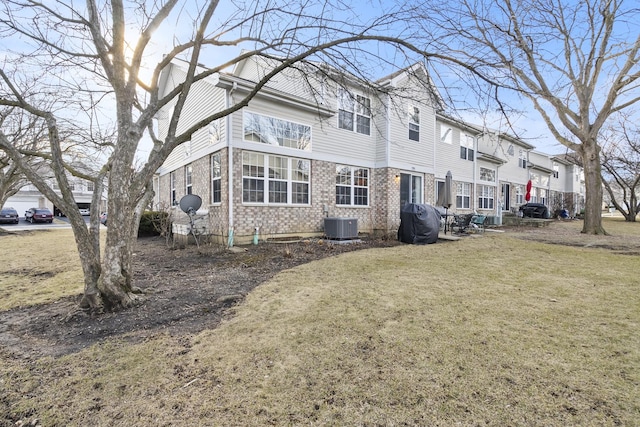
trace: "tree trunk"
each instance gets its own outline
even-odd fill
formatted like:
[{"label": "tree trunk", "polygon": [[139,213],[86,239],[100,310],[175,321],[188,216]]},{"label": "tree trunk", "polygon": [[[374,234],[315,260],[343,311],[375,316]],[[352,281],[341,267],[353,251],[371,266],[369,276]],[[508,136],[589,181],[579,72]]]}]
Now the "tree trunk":
[{"label": "tree trunk", "polygon": [[583,164],[585,181],[585,212],[582,233],[588,234],[601,235],[607,234],[602,225],[602,209],[603,195],[600,156],[600,151],[595,139],[591,139],[582,143],[580,155],[581,155]]},{"label": "tree trunk", "polygon": [[[135,212],[137,195],[132,187],[133,169],[126,163],[130,153],[126,153],[124,161],[117,161],[113,163],[109,176],[108,197],[108,219],[107,234],[101,272],[97,285],[105,310],[114,311],[131,306],[139,299],[133,294],[132,277],[132,253],[136,240],[138,227]],[[130,141],[125,141],[122,145],[126,151],[137,146]]]}]

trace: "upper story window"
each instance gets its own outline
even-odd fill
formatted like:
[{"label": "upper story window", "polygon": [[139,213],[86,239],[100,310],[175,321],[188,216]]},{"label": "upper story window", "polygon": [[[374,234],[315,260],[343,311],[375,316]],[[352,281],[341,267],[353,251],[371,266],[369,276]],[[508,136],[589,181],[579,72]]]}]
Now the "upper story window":
[{"label": "upper story window", "polygon": [[482,167],[480,167],[480,180],[485,181],[491,182],[495,182],[496,178],[495,176],[496,172],[495,170]]},{"label": "upper story window", "polygon": [[311,151],[311,127],[309,126],[246,111],[243,116],[244,122],[244,140],[307,151]]},{"label": "upper story window", "polygon": [[187,158],[191,156],[191,140],[189,140],[185,142],[184,141],[183,146],[184,154],[185,158]]},{"label": "upper story window", "polygon": [[310,160],[268,155],[267,154],[250,152],[243,152],[243,202],[248,203],[297,204],[310,204]]},{"label": "upper story window", "polygon": [[408,116],[409,130],[409,139],[415,141],[419,141],[420,131],[420,109],[415,106],[409,106]]},{"label": "upper story window", "polygon": [[208,132],[209,136],[209,143],[212,144],[218,143],[221,139],[221,123],[220,119],[216,120],[215,120],[209,124]]},{"label": "upper story window", "polygon": [[540,185],[540,175],[539,175],[535,173],[531,173],[529,178],[531,181],[533,185]]},{"label": "upper story window", "polygon": [[553,177],[555,178],[559,178],[559,165],[557,163],[553,163]]},{"label": "upper story window", "polygon": [[94,183],[91,181],[87,181],[87,183],[86,187],[88,192],[93,192],[94,190]]},{"label": "upper story window", "polygon": [[344,129],[367,135],[370,135],[371,119],[371,103],[370,98],[359,95],[354,96],[345,89],[340,88],[338,92],[338,127]]},{"label": "upper story window", "polygon": [[222,181],[221,178],[222,174],[221,161],[221,157],[220,153],[216,153],[211,156],[211,177],[212,181],[211,190],[212,188],[211,201],[213,203],[221,203],[221,197],[222,193],[221,185]]},{"label": "upper story window", "polygon": [[192,174],[193,170],[192,165],[187,165],[185,168],[185,194],[190,195],[188,194],[192,194]]},{"label": "upper story window", "polygon": [[453,132],[452,128],[441,124],[440,131],[441,129],[440,136],[440,141],[444,143],[451,144],[452,144],[452,134]]},{"label": "upper story window", "polygon": [[368,195],[369,173],[369,169],[352,167],[343,165],[336,165],[336,205],[368,206]]},{"label": "upper story window", "polygon": [[526,151],[521,149],[520,151],[519,149],[519,161],[518,166],[526,169],[527,165],[527,155]]},{"label": "upper story window", "polygon": [[472,161],[474,160],[474,138],[468,135],[464,135],[460,141],[460,158]]}]

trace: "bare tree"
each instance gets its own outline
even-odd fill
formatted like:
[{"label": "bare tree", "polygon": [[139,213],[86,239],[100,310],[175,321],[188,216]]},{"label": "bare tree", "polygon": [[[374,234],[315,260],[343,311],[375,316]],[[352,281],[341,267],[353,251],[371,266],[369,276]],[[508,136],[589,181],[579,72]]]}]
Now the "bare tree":
[{"label": "bare tree", "polygon": [[[5,136],[12,144],[24,153],[37,151],[45,141],[42,128],[28,118],[22,111],[9,108],[0,113],[0,128],[5,130]],[[30,184],[24,173],[5,151],[0,150],[0,206],[4,205],[9,197],[14,195],[25,186]],[[38,158],[30,158],[28,164],[35,169],[43,170],[43,160]]]},{"label": "bare tree", "polygon": [[640,130],[628,120],[622,120],[615,126],[611,126],[602,144],[602,167],[603,183],[611,202],[618,211],[622,213],[626,221],[635,222],[640,210]]},{"label": "bare tree", "polygon": [[[81,7],[65,1],[5,0],[0,18],[0,35],[18,40],[23,50],[9,53],[0,72],[0,105],[21,109],[46,125],[49,142],[47,152],[42,154],[52,166],[61,194],[57,194],[26,164],[24,155],[0,131],[0,145],[25,172],[38,189],[59,206],[68,207],[74,202],[64,170],[72,168],[64,154],[66,140],[60,136],[61,129],[76,126],[75,140],[102,160],[102,166],[82,178],[96,182],[96,191],[107,176],[109,224],[103,258],[100,258],[97,215],[93,209],[89,230],[74,213],[70,218],[81,257],[85,281],[83,306],[96,310],[114,310],[131,305],[138,299],[132,281],[132,252],[140,216],[152,196],[151,183],[153,175],[176,147],[190,139],[194,133],[216,120],[242,108],[275,76],[287,69],[322,60],[370,81],[365,73],[379,70],[380,62],[371,43],[385,43],[424,56],[431,55],[403,40],[403,27],[393,10],[366,21],[339,1],[334,5],[326,2],[256,1],[249,4],[229,3],[220,9],[217,0],[186,1],[168,0],[155,2],[115,0],[106,3],[89,0]],[[272,70],[260,78],[244,98],[222,110],[216,111],[185,129],[178,128],[178,120],[193,85],[253,55],[276,61]],[[161,71],[177,58],[187,62],[186,76],[167,93],[160,91]],[[160,140],[154,131],[153,120],[161,109],[167,110],[170,103],[173,111],[166,136]],[[199,62],[210,57],[219,58],[228,46],[243,52],[208,68],[200,67]],[[138,149],[144,136],[151,140],[152,147],[142,167],[136,169]],[[176,32],[170,46],[162,56],[155,56],[166,33]],[[112,126],[115,130],[114,139],[104,144],[99,136]],[[329,69],[325,75],[335,77]]]},{"label": "bare tree", "polygon": [[507,96],[514,92],[528,98],[558,142],[580,154],[584,168],[586,189],[584,233],[604,235],[601,218],[603,194],[602,188],[600,149],[598,135],[611,116],[637,103],[640,98],[638,79],[640,75],[640,33],[636,30],[640,12],[635,1],[613,0],[462,0],[450,3],[423,1],[422,13],[414,16],[418,35],[423,34],[431,48],[453,56],[473,67],[474,72],[484,77],[479,82],[490,82],[503,106],[508,105]]}]

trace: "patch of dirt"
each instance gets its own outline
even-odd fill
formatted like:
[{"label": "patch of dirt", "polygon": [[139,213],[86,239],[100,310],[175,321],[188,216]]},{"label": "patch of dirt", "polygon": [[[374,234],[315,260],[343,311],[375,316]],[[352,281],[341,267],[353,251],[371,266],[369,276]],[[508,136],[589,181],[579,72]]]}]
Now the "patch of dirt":
[{"label": "patch of dirt", "polygon": [[210,245],[180,249],[168,249],[163,237],[139,238],[134,255],[134,283],[143,293],[140,305],[118,313],[107,313],[92,317],[76,309],[79,297],[70,297],[51,303],[0,312],[0,348],[18,357],[59,356],[72,353],[108,338],[117,336],[136,342],[161,332],[167,332],[173,335],[191,334],[216,327],[224,317],[232,314],[234,305],[241,301],[249,292],[281,271],[301,264],[346,252],[374,247],[389,247],[401,244],[394,240],[363,240],[359,243],[334,244],[318,239],[306,239],[288,243],[282,242],[236,247],[232,250]]}]

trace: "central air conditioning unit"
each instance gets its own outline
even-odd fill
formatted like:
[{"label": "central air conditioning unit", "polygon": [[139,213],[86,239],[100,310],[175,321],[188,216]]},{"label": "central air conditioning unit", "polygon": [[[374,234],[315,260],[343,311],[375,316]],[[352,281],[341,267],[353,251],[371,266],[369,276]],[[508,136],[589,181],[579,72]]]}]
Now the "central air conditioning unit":
[{"label": "central air conditioning unit", "polygon": [[358,238],[357,218],[342,218],[328,217],[324,219],[324,224],[325,234],[328,239],[339,240]]}]

